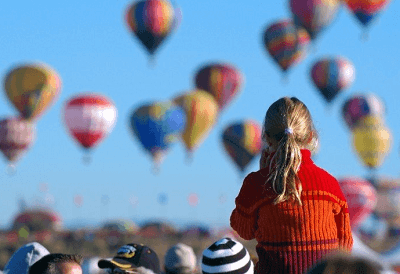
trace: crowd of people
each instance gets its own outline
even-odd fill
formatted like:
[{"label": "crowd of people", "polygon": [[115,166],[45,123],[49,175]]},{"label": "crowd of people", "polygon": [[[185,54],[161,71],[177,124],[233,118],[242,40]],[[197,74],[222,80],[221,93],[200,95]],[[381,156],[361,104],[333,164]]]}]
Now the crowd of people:
[{"label": "crowd of people", "polygon": [[[225,237],[215,242],[203,251],[200,266],[196,263],[196,257],[191,247],[182,243],[172,246],[166,253],[162,268],[158,255],[151,247],[137,243],[126,244],[119,248],[116,255],[111,258],[102,258],[97,261],[98,268],[114,274],[132,273],[143,274],[192,274],[196,273],[215,274],[234,274],[267,273],[290,274],[383,273],[384,269],[374,262],[351,255],[353,247],[353,238],[347,201],[341,190],[339,183],[331,174],[316,165],[311,158],[312,151],[318,141],[318,134],[315,128],[308,108],[296,97],[284,97],[271,104],[266,113],[263,128],[263,141],[267,144],[260,159],[260,169],[247,175],[235,201],[235,207],[230,217],[230,225],[243,240],[257,240],[257,257],[251,256],[242,243],[233,238]],[[61,253],[51,254],[36,243],[22,247],[14,254],[5,268],[5,274],[23,273],[36,274],[82,274],[83,270],[81,266],[82,256]]]}]

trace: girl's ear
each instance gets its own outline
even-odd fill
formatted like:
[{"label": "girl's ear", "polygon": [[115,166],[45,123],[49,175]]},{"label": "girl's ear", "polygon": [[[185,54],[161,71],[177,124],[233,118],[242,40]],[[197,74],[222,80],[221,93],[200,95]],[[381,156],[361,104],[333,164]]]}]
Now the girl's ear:
[{"label": "girl's ear", "polygon": [[308,139],[307,144],[310,144],[313,140],[314,134],[311,130],[310,135]]}]

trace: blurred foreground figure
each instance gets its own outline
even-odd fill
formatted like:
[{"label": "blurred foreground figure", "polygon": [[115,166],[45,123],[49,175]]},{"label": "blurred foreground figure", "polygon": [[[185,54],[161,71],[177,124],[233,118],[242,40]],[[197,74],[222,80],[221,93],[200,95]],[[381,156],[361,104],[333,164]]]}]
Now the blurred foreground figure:
[{"label": "blurred foreground figure", "polygon": [[254,274],[254,266],[249,253],[245,247],[241,243],[234,240],[230,238],[223,238],[213,244],[203,251],[202,262],[202,274],[216,274],[220,273],[227,274]]},{"label": "blurred foreground figure", "polygon": [[149,274],[160,274],[160,264],[159,259],[157,255],[153,250],[146,246],[139,244],[132,243],[123,246],[118,250],[117,255],[110,260],[106,259],[99,260],[98,264],[99,268],[104,269],[109,269],[109,273],[120,274],[126,273]]},{"label": "blurred foreground figure", "polygon": [[29,267],[31,266],[40,259],[44,256],[49,254],[48,250],[40,244],[36,242],[32,242],[25,245],[20,248],[15,252],[7,263],[5,267],[3,272],[6,274],[24,274],[28,273]]},{"label": "blurred foreground figure", "polygon": [[165,274],[191,274],[196,273],[196,257],[192,248],[189,246],[182,243],[178,243],[170,248],[166,253],[165,258]]},{"label": "blurred foreground figure", "polygon": [[70,254],[52,253],[54,254],[49,254],[43,257],[31,266],[29,270],[29,274],[82,274],[81,261],[82,263],[82,256],[78,255]]},{"label": "blurred foreground figure", "polygon": [[368,274],[391,273],[389,272],[379,272],[379,266],[374,263],[373,262],[363,258],[358,258],[353,256],[345,255],[338,255],[340,256],[335,256],[327,259],[318,263],[315,267],[310,270],[307,274],[334,274],[338,273],[355,274]]}]

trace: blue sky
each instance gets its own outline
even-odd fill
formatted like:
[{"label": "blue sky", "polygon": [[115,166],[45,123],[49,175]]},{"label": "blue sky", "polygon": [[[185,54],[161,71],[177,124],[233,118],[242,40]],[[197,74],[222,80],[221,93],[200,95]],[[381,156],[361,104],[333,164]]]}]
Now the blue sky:
[{"label": "blue sky", "polygon": [[[348,176],[368,176],[369,172],[359,160],[353,150],[351,134],[341,116],[341,105],[351,94],[371,92],[382,98],[386,106],[385,120],[393,138],[391,150],[377,174],[398,177],[400,164],[399,153],[400,113],[398,88],[400,52],[399,46],[400,3],[395,1],[371,24],[368,41],[362,41],[362,27],[343,6],[335,20],[320,34],[307,57],[301,63],[290,70],[287,81],[282,81],[282,74],[263,47],[262,34],[266,27],[277,20],[290,17],[288,1],[240,1],[206,0],[200,1],[178,0],[173,2],[183,10],[181,26],[157,50],[155,65],[149,66],[147,53],[137,39],[131,35],[124,21],[125,10],[132,1],[76,1],[21,0],[3,2],[0,12],[0,74],[3,80],[9,69],[18,64],[37,61],[47,63],[59,73],[63,84],[59,98],[37,123],[37,137],[33,146],[18,163],[16,173],[11,176],[7,173],[7,161],[1,161],[0,227],[9,227],[18,209],[18,199],[23,198],[30,207],[45,203],[45,197],[54,197],[54,203],[47,204],[60,214],[66,224],[72,225],[79,219],[92,224],[101,223],[104,219],[123,218],[138,220],[166,218],[176,222],[202,222],[211,225],[229,225],[229,217],[242,180],[238,171],[223,149],[221,141],[222,131],[229,123],[245,119],[254,119],[261,123],[269,105],[282,96],[296,96],[309,107],[320,135],[320,150],[314,162],[338,178]],[[217,123],[207,138],[195,152],[193,161],[189,165],[185,160],[185,151],[180,143],[175,144],[166,156],[158,175],[153,174],[151,159],[130,132],[127,119],[133,109],[148,102],[172,99],[177,95],[194,88],[194,75],[198,68],[207,62],[228,62],[240,69],[246,79],[242,91],[221,114]],[[83,151],[68,134],[62,120],[63,105],[72,95],[87,91],[102,93],[112,99],[118,110],[118,118],[113,132],[93,151],[91,165],[85,165],[82,161]],[[338,96],[329,108],[310,80],[309,71],[315,60],[327,56],[342,55],[355,65],[356,77],[353,85]],[[17,113],[2,90],[0,107],[2,118]],[[190,207],[186,197],[195,192],[199,199],[197,207]],[[77,194],[83,196],[83,205],[78,208],[72,201]],[[247,173],[258,169],[258,158],[248,167]],[[167,203],[161,205],[157,199],[161,193],[167,196]],[[47,192],[40,191],[40,184],[48,184]],[[109,197],[107,205],[101,203],[101,197]],[[220,203],[220,195],[226,198],[226,202]],[[133,207],[131,200],[137,201]]]}]

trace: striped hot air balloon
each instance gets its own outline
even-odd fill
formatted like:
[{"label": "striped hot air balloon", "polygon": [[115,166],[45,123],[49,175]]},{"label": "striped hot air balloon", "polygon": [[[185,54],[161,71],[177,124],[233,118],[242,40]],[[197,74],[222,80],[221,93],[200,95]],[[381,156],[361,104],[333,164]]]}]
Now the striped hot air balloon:
[{"label": "striped hot air balloon", "polygon": [[329,103],[344,89],[348,87],[353,83],[355,76],[355,71],[354,67],[351,62],[346,59],[342,57],[335,57],[331,58],[324,58],[319,60],[315,62],[311,70],[311,77],[314,83],[317,88],[321,93],[326,101]]},{"label": "striped hot air balloon", "polygon": [[295,26],[292,20],[286,19],[274,23],[267,27],[263,36],[263,43],[266,49],[274,60],[284,72],[299,62],[305,57],[307,48],[310,41],[309,35],[305,29]]},{"label": "striped hot air balloon", "polygon": [[260,153],[262,147],[261,132],[261,126],[256,121],[250,120],[246,120],[244,121],[236,122],[231,124],[227,126],[223,132],[222,137],[223,146],[230,157],[242,173],[251,161],[256,156]]},{"label": "striped hot air balloon", "polygon": [[117,110],[113,103],[109,99],[102,95],[93,93],[88,93],[86,94],[79,94],[70,99],[66,104],[64,110],[64,119],[66,127],[71,135],[84,149],[88,150],[98,145],[112,130],[116,121],[117,115]]}]

